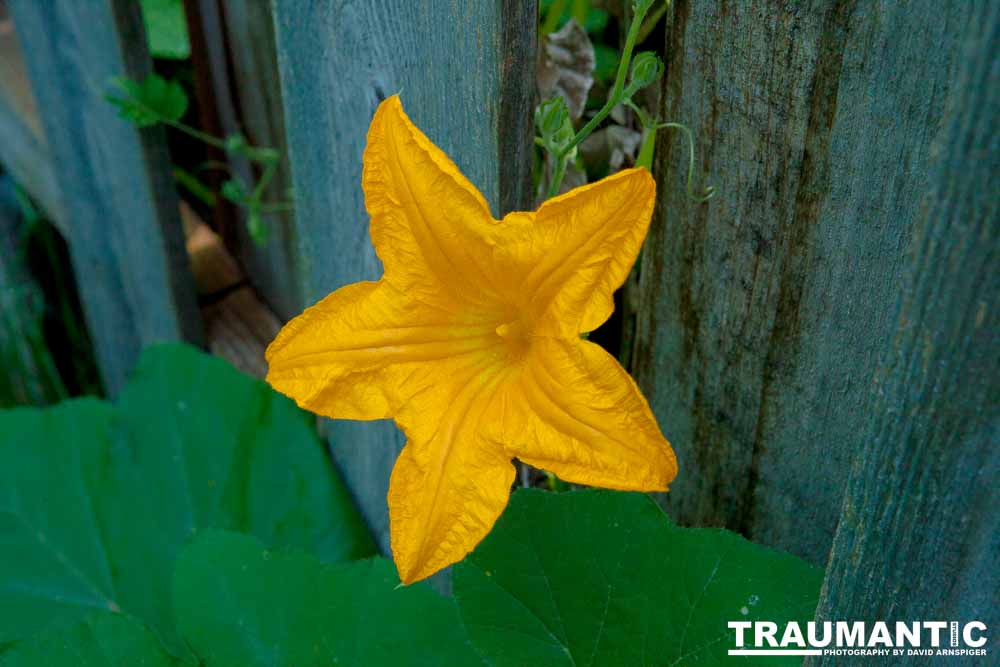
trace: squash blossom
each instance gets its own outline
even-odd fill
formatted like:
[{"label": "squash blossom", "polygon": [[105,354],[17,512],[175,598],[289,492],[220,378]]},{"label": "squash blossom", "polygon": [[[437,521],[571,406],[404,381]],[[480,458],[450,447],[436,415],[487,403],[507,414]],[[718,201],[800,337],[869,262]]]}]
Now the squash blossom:
[{"label": "squash blossom", "polygon": [[287,324],[267,349],[268,383],[307,409],[328,417],[361,420],[393,418],[409,439],[392,471],[388,496],[392,551],[402,582],[411,584],[463,558],[491,529],[507,503],[515,473],[512,457],[550,471],[570,482],[625,490],[664,491],[677,472],[676,459],[635,383],[611,355],[580,337],[603,323],[613,311],[612,293],[624,282],[646,235],[654,204],[655,184],[646,169],[629,169],[545,202],[536,212],[515,212],[493,220],[484,197],[408,118],[397,95],[379,105],[368,132],[362,181],[373,244],[385,270],[379,282],[358,282],[337,290]]}]

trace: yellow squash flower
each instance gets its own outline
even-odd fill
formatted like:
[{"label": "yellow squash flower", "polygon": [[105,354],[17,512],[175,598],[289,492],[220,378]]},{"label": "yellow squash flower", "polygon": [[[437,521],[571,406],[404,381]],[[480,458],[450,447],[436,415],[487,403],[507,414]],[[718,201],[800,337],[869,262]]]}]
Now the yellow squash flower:
[{"label": "yellow squash flower", "polygon": [[624,171],[545,202],[536,212],[513,212],[499,221],[492,218],[484,197],[406,116],[397,95],[380,104],[369,129],[362,180],[373,243],[385,269],[379,282],[360,282],[340,288],[287,324],[268,348],[268,383],[307,409],[329,417],[362,420],[393,418],[409,439],[392,472],[388,497],[392,551],[402,582],[411,584],[463,558],[489,531],[505,507],[515,475],[514,457],[572,482],[624,490],[665,490],[677,471],[675,456],[634,382],[612,356],[580,336],[602,324],[613,311],[613,291],[623,283],[645,237],[654,204],[655,182],[643,168]]}]

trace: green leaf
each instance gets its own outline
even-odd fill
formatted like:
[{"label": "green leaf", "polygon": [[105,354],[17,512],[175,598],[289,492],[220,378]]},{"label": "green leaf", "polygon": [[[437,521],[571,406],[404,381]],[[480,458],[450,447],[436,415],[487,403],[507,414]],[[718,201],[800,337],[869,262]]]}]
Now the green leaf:
[{"label": "green leaf", "polygon": [[27,409],[0,412],[0,584],[0,644],[22,639],[55,622],[71,622],[96,609],[127,612],[147,624],[175,656],[185,653],[175,632],[170,606],[170,580],[177,551],[198,531],[209,527],[250,532],[271,546],[293,546],[309,549],[326,562],[372,555],[373,543],[314,431],[312,418],[262,383],[239,373],[223,361],[182,345],[163,345],[146,350],[117,407],[95,400],[75,400],[47,410]]},{"label": "green leaf", "polygon": [[466,629],[479,652],[496,667],[531,665],[561,666],[712,665],[723,663],[735,642],[727,623],[736,620],[805,621],[813,618],[823,571],[792,556],[752,544],[734,533],[717,529],[687,529],[674,526],[647,495],[601,491],[579,491],[557,494],[527,490],[515,492],[507,509],[490,534],[465,561],[454,568],[453,585]]},{"label": "green leaf", "polygon": [[105,100],[117,107],[119,117],[125,119],[141,128],[155,125],[159,120],[158,116],[137,102],[141,93],[140,85],[136,82],[125,77],[116,77],[111,79],[110,84],[126,95],[122,98],[109,93],[105,95]]},{"label": "green leaf", "polygon": [[270,236],[270,227],[255,208],[251,208],[248,213],[247,222],[247,228],[250,236],[255,245],[262,248],[266,246]]},{"label": "green leaf", "polygon": [[51,667],[56,664],[77,667],[105,667],[109,666],[148,667],[171,667],[180,664],[167,654],[155,636],[138,622],[127,616],[106,612],[97,612],[65,628],[54,628],[15,646],[0,657],[0,667]]},{"label": "green leaf", "polygon": [[596,34],[602,32],[607,26],[610,16],[607,11],[597,8],[591,8],[588,12],[585,19],[582,24],[585,30],[591,34]]},{"label": "green leaf", "polygon": [[232,152],[238,152],[244,150],[247,146],[247,141],[244,135],[240,133],[235,133],[227,136],[225,139],[225,150]]},{"label": "green leaf", "polygon": [[223,182],[220,188],[220,192],[225,199],[235,204],[242,204],[249,197],[246,189],[242,182],[236,176]]},{"label": "green leaf", "polygon": [[595,80],[610,84],[615,78],[619,64],[620,52],[616,49],[610,47],[605,44],[598,43],[594,45],[595,65],[593,76]]},{"label": "green leaf", "polygon": [[540,14],[545,17],[545,22],[540,29],[543,34],[554,32],[565,24],[570,18],[574,18],[589,34],[596,34],[602,32],[607,26],[610,16],[606,10],[596,7],[586,0],[575,0],[571,3],[567,0],[542,0],[539,7]]},{"label": "green leaf", "polygon": [[181,60],[190,57],[190,45],[183,4],[183,0],[141,0],[141,8],[151,55],[160,58]]},{"label": "green leaf", "polygon": [[119,108],[119,115],[140,127],[147,127],[163,121],[172,122],[180,121],[189,106],[189,99],[180,83],[174,80],[167,80],[155,74],[149,74],[141,83],[123,76],[112,79],[112,84],[126,95],[123,97],[107,96],[107,100]]},{"label": "green leaf", "polygon": [[454,601],[440,596],[423,583],[401,588],[394,566],[383,558],[342,565],[323,565],[313,557],[297,551],[266,551],[253,537],[219,532],[204,534],[185,549],[178,561],[173,585],[180,632],[206,667],[248,667],[277,665],[371,667],[388,666],[465,667],[481,664],[461,627]]}]

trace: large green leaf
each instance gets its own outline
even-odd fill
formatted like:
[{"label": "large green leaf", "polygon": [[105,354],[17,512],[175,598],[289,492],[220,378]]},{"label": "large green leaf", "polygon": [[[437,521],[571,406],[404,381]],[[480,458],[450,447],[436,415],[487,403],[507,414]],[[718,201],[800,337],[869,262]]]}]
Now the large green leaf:
[{"label": "large green leaf", "polygon": [[253,537],[231,533],[205,533],[180,555],[174,579],[174,592],[180,631],[202,663],[208,667],[304,667],[338,665],[349,667],[409,666],[432,667],[470,667],[481,663],[462,628],[454,601],[438,595],[424,583],[401,588],[394,566],[383,558],[340,565],[324,565],[308,554],[292,551],[267,551]]},{"label": "large green leaf", "polygon": [[313,431],[310,417],[262,383],[240,374],[223,361],[178,344],[147,349],[117,407],[94,400],[75,400],[47,410],[19,409],[0,414],[0,645],[32,635],[50,623],[75,621],[94,609],[128,612],[147,624],[175,655],[184,655],[184,647],[175,633],[169,584],[177,551],[198,531],[207,527],[251,532],[269,545],[305,547],[327,562],[372,555],[375,546]]},{"label": "large green leaf", "polygon": [[0,664],[4,667],[51,667],[55,665],[71,667],[174,667],[180,663],[166,653],[157,638],[141,624],[128,616],[107,612],[96,612],[66,627],[53,628],[16,645],[9,651],[0,656]]},{"label": "large green leaf", "polygon": [[729,620],[806,621],[813,616],[823,572],[789,555],[757,546],[725,530],[679,528],[645,495],[598,491],[582,491],[558,494],[519,490],[489,536],[453,573],[454,590],[468,634],[481,654],[497,667],[530,665],[563,666],[623,666],[714,665],[729,660],[727,650],[735,646]]},{"label": "large green leaf", "polygon": [[155,636],[132,618],[107,611],[95,612],[74,623],[55,627],[18,644],[0,657],[1,667],[71,667],[105,665],[164,667],[195,664],[205,667],[323,667],[334,665],[345,667],[473,667],[483,664],[469,642],[453,600],[438,595],[425,583],[402,587],[391,563],[380,558],[345,564],[324,564],[311,555],[292,549],[270,551],[251,535],[219,531],[203,531],[178,555],[173,581],[173,600],[179,637],[191,652],[186,663],[167,654]]}]

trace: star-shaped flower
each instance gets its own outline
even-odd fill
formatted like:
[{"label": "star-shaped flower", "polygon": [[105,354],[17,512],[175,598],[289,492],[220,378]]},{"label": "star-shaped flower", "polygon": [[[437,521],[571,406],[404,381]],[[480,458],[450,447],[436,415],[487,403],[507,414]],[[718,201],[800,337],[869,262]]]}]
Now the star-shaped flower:
[{"label": "star-shaped flower", "polygon": [[360,282],[340,288],[287,324],[267,350],[269,383],[305,408],[329,417],[365,420],[393,418],[409,439],[393,469],[388,497],[392,549],[402,582],[411,583],[463,558],[488,533],[506,505],[515,473],[513,457],[577,483],[627,490],[665,490],[677,471],[675,457],[635,383],[611,355],[580,337],[603,323],[613,311],[612,293],[624,282],[645,237],[654,204],[655,184],[644,169],[629,169],[546,202],[535,212],[513,212],[499,221],[492,218],[484,197],[406,116],[397,95],[381,103],[369,129],[362,181],[373,243],[385,269],[379,282]]}]

